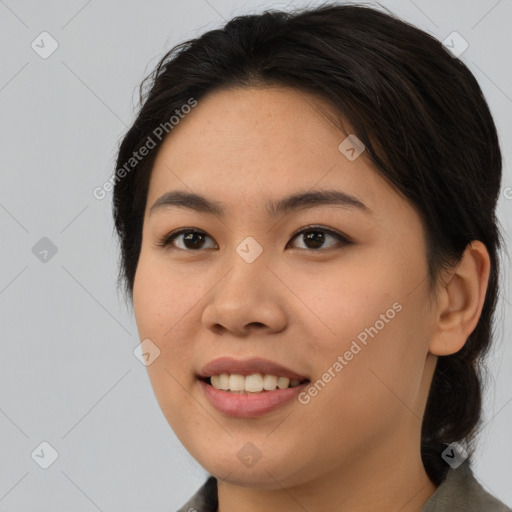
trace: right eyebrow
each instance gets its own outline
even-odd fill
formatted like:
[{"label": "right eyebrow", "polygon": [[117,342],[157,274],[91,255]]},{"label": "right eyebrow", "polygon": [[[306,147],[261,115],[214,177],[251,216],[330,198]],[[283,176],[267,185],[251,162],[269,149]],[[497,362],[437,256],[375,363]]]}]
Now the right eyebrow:
[{"label": "right eyebrow", "polygon": [[[328,205],[333,206],[352,207],[360,210],[366,213],[371,213],[371,209],[354,196],[338,190],[321,190],[319,191],[311,191],[299,192],[275,201],[271,201],[266,205],[267,211],[270,217],[276,217],[293,211]],[[209,214],[224,218],[226,214],[226,209],[222,203],[210,200],[198,194],[177,190],[165,193],[157,199],[150,209],[150,215],[156,210],[175,207],[187,208],[195,211]]]}]

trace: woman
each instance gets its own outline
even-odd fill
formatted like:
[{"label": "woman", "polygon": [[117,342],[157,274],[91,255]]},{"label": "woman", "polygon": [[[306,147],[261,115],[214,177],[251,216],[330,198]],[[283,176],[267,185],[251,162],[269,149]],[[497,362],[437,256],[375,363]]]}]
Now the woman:
[{"label": "woman", "polygon": [[363,6],[328,5],[295,13],[271,12],[238,18],[168,52],[147,80],[139,115],[120,145],[114,194],[114,217],[121,244],[121,278],[131,299],[153,389],[166,418],[183,445],[211,476],[181,511],[359,511],[511,511],[484,490],[471,473],[470,463],[481,410],[480,362],[491,341],[491,324],[497,296],[499,235],[495,212],[501,177],[501,157],[495,126],[478,84],[468,69],[434,38],[392,16]]}]

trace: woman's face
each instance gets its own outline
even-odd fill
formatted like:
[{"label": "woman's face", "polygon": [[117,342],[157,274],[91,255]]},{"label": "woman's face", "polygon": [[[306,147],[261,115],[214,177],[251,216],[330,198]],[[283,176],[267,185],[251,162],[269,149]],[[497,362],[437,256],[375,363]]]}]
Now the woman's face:
[{"label": "woman's face", "polygon": [[[419,460],[421,420],[436,358],[428,352],[435,325],[435,313],[430,307],[424,232],[418,213],[374,170],[364,151],[357,158],[358,147],[320,112],[329,106],[313,96],[284,87],[221,90],[206,97],[176,126],[159,151],[151,177],[144,220],[142,245],[134,286],[134,306],[140,340],[151,339],[148,372],[161,409],[181,442],[209,473],[236,484],[269,489],[300,484],[336,471],[363,472],[365,465],[388,467],[390,459],[410,452]],[[271,374],[281,378],[293,374],[305,383],[291,389],[245,393],[216,390],[197,376],[228,373],[239,376],[219,378],[222,386],[276,384]],[[256,357],[286,368],[277,369],[251,362],[246,367],[222,366],[202,372],[209,363],[225,356],[244,362]],[[183,199],[151,208],[164,194],[180,191]],[[159,241],[180,229],[186,229],[163,247]],[[186,193],[203,197],[203,201],[183,201]],[[291,195],[305,198],[286,201]]]}]

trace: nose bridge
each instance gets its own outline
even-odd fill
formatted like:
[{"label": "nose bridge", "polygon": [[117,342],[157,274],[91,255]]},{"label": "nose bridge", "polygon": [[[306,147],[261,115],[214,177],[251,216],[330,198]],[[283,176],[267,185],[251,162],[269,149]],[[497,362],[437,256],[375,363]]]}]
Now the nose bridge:
[{"label": "nose bridge", "polygon": [[[268,252],[264,250],[263,245],[258,242],[254,236],[246,236],[235,246],[231,255],[229,255],[225,262],[227,266],[231,269],[225,277],[223,288],[227,288],[229,293],[234,292],[235,296],[239,295],[242,302],[246,302],[250,295],[258,293],[256,289],[266,282],[266,274],[270,272],[266,266]],[[237,289],[229,291],[233,286]],[[268,290],[268,283],[266,287]]]},{"label": "nose bridge", "polygon": [[253,236],[247,236],[241,241],[224,261],[228,271],[222,273],[223,277],[214,288],[210,301],[203,313],[203,321],[207,327],[217,329],[221,325],[227,330],[234,332],[242,332],[249,324],[258,325],[263,325],[274,330],[282,329],[286,319],[280,303],[279,294],[271,282],[275,279],[271,271],[267,268],[268,259],[267,254],[262,245]]},{"label": "nose bridge", "polygon": [[266,253],[262,244],[253,236],[249,235],[244,238],[236,247],[235,252],[247,265],[252,265],[259,260],[260,266],[262,263],[262,261],[266,259],[266,254],[262,257],[264,252]]}]

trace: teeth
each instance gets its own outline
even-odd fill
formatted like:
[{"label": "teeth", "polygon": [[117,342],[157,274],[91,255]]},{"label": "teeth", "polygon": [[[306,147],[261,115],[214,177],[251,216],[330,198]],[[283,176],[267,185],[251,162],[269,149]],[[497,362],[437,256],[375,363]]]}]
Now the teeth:
[{"label": "teeth", "polygon": [[263,381],[263,388],[266,390],[275,390],[277,386],[277,377],[273,375],[265,375]]},{"label": "teeth", "polygon": [[[244,387],[245,391],[252,392],[261,392],[263,389],[263,377],[259,374],[253,374],[245,377],[244,382]],[[229,377],[232,378],[233,376]]]},{"label": "teeth", "polygon": [[272,391],[277,388],[281,389],[285,389],[289,387],[295,387],[302,383],[300,379],[290,379],[286,377],[278,377],[274,375],[264,375],[257,373],[245,376],[238,374],[228,374],[224,373],[219,375],[212,375],[210,379],[213,387],[220,390],[235,392],[243,392],[256,393],[264,391]]},{"label": "teeth", "polygon": [[224,390],[229,390],[229,375],[227,374],[220,374],[222,375],[215,376],[211,376],[213,381],[213,377],[216,377],[218,380],[218,385],[219,389]]},{"label": "teeth", "polygon": [[290,381],[291,380],[285,377],[279,377],[277,380],[277,387],[281,389],[285,389],[289,387]]},{"label": "teeth", "polygon": [[232,391],[243,391],[245,387],[245,379],[246,378],[241,375],[235,374],[231,374],[229,377],[229,389]]}]

